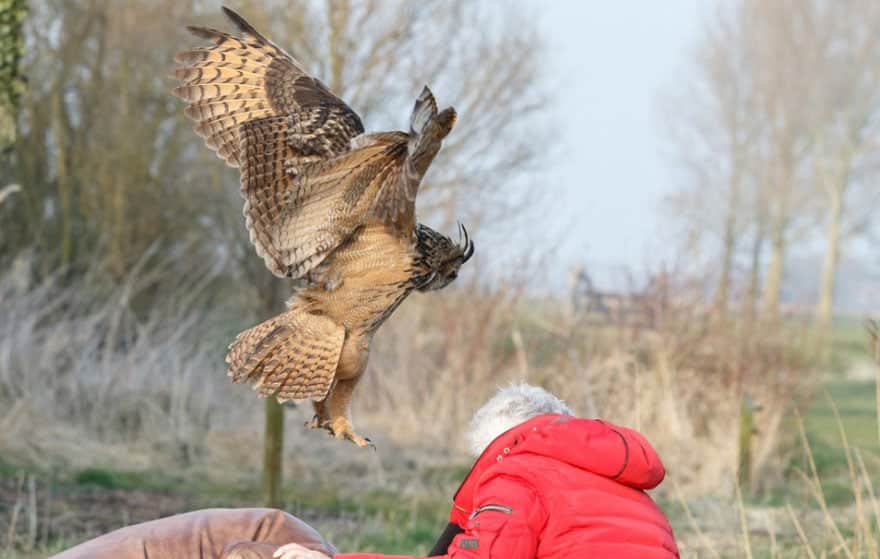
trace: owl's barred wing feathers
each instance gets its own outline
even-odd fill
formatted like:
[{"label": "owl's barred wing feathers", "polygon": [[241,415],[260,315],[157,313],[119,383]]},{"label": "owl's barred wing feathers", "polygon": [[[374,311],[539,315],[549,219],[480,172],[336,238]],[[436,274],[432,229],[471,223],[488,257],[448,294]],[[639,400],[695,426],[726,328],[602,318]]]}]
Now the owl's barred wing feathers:
[{"label": "owl's barred wing feathers", "polygon": [[310,314],[300,310],[290,310],[239,334],[230,347],[226,360],[229,366],[229,375],[236,382],[252,382],[256,391],[268,396],[275,395],[279,401],[305,399],[322,400],[331,388],[345,337],[344,329],[327,317]]},{"label": "owl's barred wing feathers", "polygon": [[386,181],[382,186],[377,199],[377,214],[387,222],[396,225],[400,230],[411,231],[415,226],[415,200],[419,186],[429,166],[441,148],[442,142],[454,126],[457,116],[455,110],[450,107],[438,112],[436,101],[430,89],[425,86],[416,101],[410,119],[410,129],[406,137],[406,151],[394,180]]},{"label": "owl's barred wing feathers", "polygon": [[[306,73],[301,64],[259,33],[240,16],[224,7],[226,14],[243,33],[240,38],[210,28],[191,26],[189,31],[214,43],[209,47],[192,49],[178,54],[175,76],[185,82],[173,92],[190,103],[185,113],[198,122],[196,130],[229,165],[241,167],[241,185],[247,229],[258,253],[275,275],[300,278],[352,232],[352,227],[338,223],[331,215],[314,213],[328,209],[328,205],[317,200],[315,212],[294,205],[308,206],[310,193],[318,194],[314,185],[302,186],[300,180],[310,165],[349,151],[351,139],[364,131],[360,118],[319,80]],[[291,235],[281,222],[288,222],[291,211],[301,216],[296,243],[290,242]]]},{"label": "owl's barred wing feathers", "polygon": [[184,83],[173,91],[189,103],[185,113],[198,122],[196,130],[229,165],[241,167],[241,185],[247,229],[259,255],[275,276],[303,278],[366,222],[377,219],[393,227],[402,237],[411,235],[415,226],[415,199],[420,181],[455,121],[455,112],[451,107],[439,112],[433,96],[426,86],[417,100],[411,118],[410,131],[364,134],[360,117],[321,82],[307,73],[299,62],[263,36],[237,14],[224,7],[224,11],[241,31],[241,37],[204,27],[189,27],[194,34],[212,41],[212,46],[188,50],[178,55],[175,76]]},{"label": "owl's barred wing feathers", "polygon": [[218,30],[199,26],[187,27],[194,35],[213,41],[213,46],[188,50],[176,55],[178,65],[173,75],[184,83],[172,92],[189,103],[185,113],[198,122],[197,133],[205,138],[207,145],[233,166],[241,165],[239,126],[245,122],[268,116],[293,116],[298,121],[315,119],[300,143],[307,146],[305,153],[290,153],[293,158],[327,157],[347,151],[350,139],[364,131],[359,116],[319,80],[309,75],[298,61],[260,34],[238,14],[224,7],[224,12],[243,33],[239,38]]},{"label": "owl's barred wing feathers", "polygon": [[241,177],[241,186],[246,199],[244,212],[251,239],[270,270],[277,275],[298,278],[304,277],[367,221],[380,185],[399,168],[404,153],[405,135],[397,133],[376,134],[373,143],[331,159],[310,164],[301,174],[299,169],[290,169],[290,160],[278,156],[289,144],[288,131],[291,125],[290,119],[276,119],[261,119],[242,125],[244,161]]}]

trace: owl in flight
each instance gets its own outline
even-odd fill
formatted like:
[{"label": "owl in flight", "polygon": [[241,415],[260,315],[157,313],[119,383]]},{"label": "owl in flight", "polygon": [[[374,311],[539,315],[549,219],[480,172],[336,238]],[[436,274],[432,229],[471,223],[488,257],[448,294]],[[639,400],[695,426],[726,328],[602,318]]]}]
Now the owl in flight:
[{"label": "owl in flight", "polygon": [[173,93],[187,102],[186,114],[197,122],[195,130],[228,165],[239,168],[246,227],[258,254],[273,274],[297,280],[297,288],[287,305],[287,311],[239,334],[228,351],[229,376],[236,382],[249,382],[263,395],[277,397],[278,401],[312,399],[316,414],[308,426],[326,429],[333,435],[366,447],[371,442],[355,432],[348,416],[353,390],[364,372],[374,333],[413,290],[428,291],[443,288],[455,279],[461,266],[473,255],[474,245],[461,225],[458,244],[415,220],[415,200],[420,182],[457,118],[452,107],[439,111],[431,91],[426,86],[415,102],[408,131],[366,133],[358,115],[295,59],[266,38],[232,10],[222,9],[240,31],[240,37],[205,27],[188,27],[194,35],[211,41],[212,45],[180,52],[173,77],[183,82]]}]

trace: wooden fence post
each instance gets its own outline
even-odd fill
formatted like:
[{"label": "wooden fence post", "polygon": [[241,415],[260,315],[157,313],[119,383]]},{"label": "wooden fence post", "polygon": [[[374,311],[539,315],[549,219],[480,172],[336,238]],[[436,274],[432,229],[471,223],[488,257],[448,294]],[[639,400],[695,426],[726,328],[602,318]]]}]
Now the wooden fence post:
[{"label": "wooden fence post", "polygon": [[264,461],[262,487],[263,500],[264,506],[272,508],[281,508],[282,463],[284,432],[284,408],[275,397],[266,397],[265,410]]},{"label": "wooden fence post", "polygon": [[750,396],[746,393],[743,397],[740,409],[739,426],[738,462],[737,467],[737,480],[740,487],[744,493],[749,493],[751,488],[752,446],[752,441],[754,433],[754,406]]}]

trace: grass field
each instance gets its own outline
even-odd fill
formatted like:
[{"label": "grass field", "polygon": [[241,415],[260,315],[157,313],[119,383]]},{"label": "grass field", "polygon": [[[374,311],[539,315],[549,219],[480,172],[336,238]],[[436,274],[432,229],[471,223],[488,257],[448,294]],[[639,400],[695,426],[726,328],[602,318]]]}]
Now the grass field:
[{"label": "grass field", "polygon": [[[880,472],[880,449],[876,393],[876,368],[869,359],[862,324],[848,320],[837,325],[830,363],[813,398],[803,410],[803,422],[811,454],[807,454],[795,436],[782,451],[787,458],[783,481],[756,495],[744,493],[741,504],[723,491],[682,497],[677,492],[675,471],[656,495],[672,521],[685,557],[801,557],[808,544],[817,556],[875,556],[866,542],[865,518],[874,518],[857,508],[856,492],[866,504],[873,501],[873,488],[862,482],[852,483],[849,460],[857,453],[874,479]],[[120,467],[114,454],[98,455],[90,462],[78,451],[76,462],[55,462],[47,467],[23,466],[14,456],[0,456],[0,559],[26,559],[44,557],[96,535],[129,524],[205,507],[244,507],[260,505],[258,460],[229,441],[218,451],[229,463],[221,468],[216,458],[199,459],[199,450],[176,452],[176,462],[150,461],[140,446],[127,463],[146,463],[143,467]],[[444,449],[379,441],[379,454],[337,447],[335,442],[302,430],[298,412],[288,414],[283,508],[309,522],[341,550],[413,554],[425,554],[445,525],[450,498],[469,466],[467,458]],[[811,456],[820,480],[824,507],[811,484]],[[208,431],[187,435],[226,438],[223,433],[212,433],[221,423],[207,423]],[[787,415],[785,431],[796,432],[799,426],[794,415]],[[168,440],[156,438],[156,452],[167,453]],[[836,527],[848,548],[829,525],[829,516],[837,520]],[[677,462],[667,449],[667,462]]]},{"label": "grass field", "polygon": [[[186,474],[174,475],[159,471],[126,472],[94,467],[47,479],[44,473],[32,472],[4,464],[0,468],[0,528],[5,539],[14,534],[15,544],[0,548],[0,559],[42,557],[89,538],[125,525],[200,508],[259,506],[259,479],[220,482]],[[407,494],[402,495],[397,487],[369,487],[359,491],[333,484],[298,484],[293,480],[285,484],[282,508],[310,523],[341,549],[359,549],[393,553],[425,553],[433,544],[448,516],[448,496],[455,489],[465,468],[453,466],[429,471],[429,479],[420,481],[418,491],[413,491],[415,484],[409,485]],[[28,548],[33,535],[29,533],[29,503],[32,486],[39,525],[52,524],[52,530],[56,535],[50,544]]]},{"label": "grass field", "polygon": [[[2,559],[27,559],[49,555],[81,540],[127,524],[203,507],[258,506],[259,485],[257,476],[232,481],[211,479],[185,472],[172,473],[152,470],[130,472],[94,467],[71,472],[58,472],[52,477],[3,464],[0,493],[0,530],[9,535],[9,516],[16,503],[27,500],[29,476],[34,476],[40,510],[36,514],[55,517],[53,530],[60,534],[51,544],[25,551],[26,544],[0,551]],[[423,554],[430,548],[446,521],[449,498],[468,466],[464,463],[425,470],[414,482],[415,471],[381,488],[371,484],[360,489],[348,483],[341,487],[330,482],[302,484],[290,479],[285,484],[283,508],[312,524],[341,550],[359,550],[401,554]],[[742,547],[742,534],[736,529],[737,509],[735,503],[709,496],[681,502],[669,494],[661,502],[674,524],[685,556],[738,556]],[[846,474],[847,463],[831,402],[821,394],[810,407],[804,421],[828,504],[844,516],[850,512],[854,496]],[[873,382],[838,379],[827,385],[828,393],[837,404],[850,445],[861,450],[876,468],[879,451]],[[771,557],[769,536],[763,519],[774,518],[783,525],[786,502],[813,513],[811,522],[820,526],[819,507],[802,482],[793,477],[789,490],[746,501],[751,536],[749,542],[756,556]],[[796,532],[780,525],[777,544],[780,550],[799,543]],[[27,523],[23,514],[16,529],[21,541],[27,542]],[[704,540],[708,538],[714,551],[708,552]],[[699,517],[695,526],[689,515]]]}]

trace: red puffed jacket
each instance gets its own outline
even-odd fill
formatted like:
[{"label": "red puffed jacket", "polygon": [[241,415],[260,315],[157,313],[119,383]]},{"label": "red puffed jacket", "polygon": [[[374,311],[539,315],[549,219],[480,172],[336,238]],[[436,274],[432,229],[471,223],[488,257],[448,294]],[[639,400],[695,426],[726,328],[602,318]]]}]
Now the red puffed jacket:
[{"label": "red puffed jacket", "polygon": [[[656,487],[664,478],[665,471],[658,455],[645,438],[635,431],[606,422],[559,415],[542,415],[521,424],[498,437],[481,455],[455,495],[450,520],[465,530],[454,537],[444,557],[452,559],[671,559],[679,556],[672,530],[664,514],[644,490]],[[391,559],[384,555],[356,553],[334,555],[335,559]]]}]

